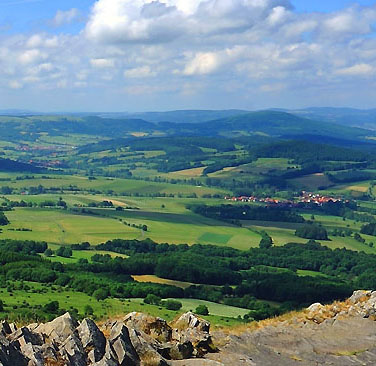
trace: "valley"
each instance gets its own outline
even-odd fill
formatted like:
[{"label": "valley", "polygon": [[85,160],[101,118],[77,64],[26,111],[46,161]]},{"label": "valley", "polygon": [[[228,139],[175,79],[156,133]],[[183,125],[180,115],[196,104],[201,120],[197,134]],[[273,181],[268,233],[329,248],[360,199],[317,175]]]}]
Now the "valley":
[{"label": "valley", "polygon": [[[344,299],[357,286],[373,286],[374,276],[370,274],[376,254],[376,238],[366,226],[376,224],[376,205],[374,198],[376,175],[375,145],[370,137],[374,131],[322,122],[312,122],[307,131],[307,120],[283,112],[267,111],[226,116],[214,121],[196,111],[196,123],[116,118],[60,116],[1,117],[0,121],[8,132],[0,138],[0,206],[5,220],[0,233],[0,287],[3,310],[0,315],[13,320],[48,319],[67,310],[82,318],[88,311],[98,319],[132,311],[142,311],[171,320],[179,313],[205,305],[213,325],[221,327],[262,319],[306,306],[311,302]],[[288,292],[281,283],[294,284],[295,294]],[[51,312],[48,303],[58,301],[58,307]],[[179,304],[169,309],[169,298]],[[117,131],[117,139],[110,138],[113,130]],[[44,276],[35,276],[35,271],[43,271]],[[320,294],[321,288],[326,288],[325,298]],[[316,256],[322,251],[328,258]]]}]

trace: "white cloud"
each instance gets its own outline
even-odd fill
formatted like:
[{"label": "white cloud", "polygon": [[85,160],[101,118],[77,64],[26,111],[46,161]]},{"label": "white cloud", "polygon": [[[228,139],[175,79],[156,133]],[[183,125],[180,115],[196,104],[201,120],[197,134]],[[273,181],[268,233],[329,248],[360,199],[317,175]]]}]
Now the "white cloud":
[{"label": "white cloud", "polygon": [[21,89],[23,87],[22,83],[18,82],[20,81],[15,80],[11,80],[9,83],[9,87],[12,89]]},{"label": "white cloud", "polygon": [[367,76],[371,75],[375,73],[375,67],[371,66],[372,65],[361,63],[363,64],[357,64],[350,67],[345,68],[341,69],[336,72],[338,75],[359,76]]},{"label": "white cloud", "polygon": [[113,68],[115,65],[115,63],[113,59],[99,58],[97,59],[91,59],[90,62],[93,67],[98,68]]},{"label": "white cloud", "polygon": [[59,27],[63,25],[72,23],[75,20],[79,17],[80,13],[78,9],[74,8],[71,9],[66,11],[58,10],[52,22],[54,26]]},{"label": "white cloud", "polygon": [[[325,101],[325,93],[334,99],[344,87],[354,90],[367,90],[362,83],[376,83],[376,41],[372,27],[376,20],[376,6],[361,7],[356,5],[331,13],[295,13],[289,0],[96,0],[86,22],[77,34],[56,34],[56,30],[44,33],[3,35],[0,40],[0,91],[19,88],[19,94],[26,93],[30,86],[48,97],[55,88],[72,100],[68,92],[72,88],[90,96],[109,94],[115,106],[116,97],[123,104],[124,92],[139,99],[164,101],[168,103],[196,100],[204,103],[213,99],[235,104],[244,103],[243,108],[250,102],[279,104],[277,98],[294,103],[302,103],[303,99],[318,95]],[[79,15],[73,8],[67,12],[56,12],[55,25],[62,25],[78,19]],[[372,103],[371,97],[366,97]]]},{"label": "white cloud", "polygon": [[142,67],[138,67],[126,70],[125,72],[124,70],[124,76],[127,78],[142,78],[154,76],[156,75],[155,71],[152,71],[151,67],[149,66],[140,66]]},{"label": "white cloud", "polygon": [[211,52],[206,53],[200,53],[196,54],[192,60],[188,63],[183,72],[186,75],[194,75],[198,74],[199,75],[212,73],[218,69],[221,63],[220,58],[218,54]]},{"label": "white cloud", "polygon": [[38,49],[30,49],[32,50],[27,50],[23,52],[19,55],[19,60],[21,64],[28,64],[33,63],[39,60],[47,58],[46,57],[46,55]]}]

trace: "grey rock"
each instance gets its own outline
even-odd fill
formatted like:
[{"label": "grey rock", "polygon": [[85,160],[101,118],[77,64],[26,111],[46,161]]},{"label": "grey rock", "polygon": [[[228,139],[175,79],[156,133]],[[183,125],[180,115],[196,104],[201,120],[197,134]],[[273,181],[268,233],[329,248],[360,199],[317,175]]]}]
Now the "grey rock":
[{"label": "grey rock", "polygon": [[30,360],[28,364],[30,366],[44,366],[44,358],[41,349],[41,347],[33,345],[34,344],[28,343],[23,345],[22,344],[21,350],[22,354],[28,358]]},{"label": "grey rock", "polygon": [[181,344],[191,343],[193,345],[194,349],[193,355],[197,357],[203,357],[206,353],[211,352],[216,352],[216,348],[213,343],[212,338],[209,332],[210,330],[210,324],[208,321],[198,318],[194,313],[189,312],[184,314],[179,318],[175,324],[177,328],[173,330],[172,338]]},{"label": "grey rock", "polygon": [[4,336],[11,334],[12,332],[8,322],[6,321],[2,321],[0,324],[0,334],[2,334]]},{"label": "grey rock", "polygon": [[191,312],[188,312],[184,314],[177,320],[176,325],[180,328],[196,328],[198,331],[208,333],[210,330],[210,322],[209,322],[205,320],[201,319]]},{"label": "grey rock", "polygon": [[124,322],[128,328],[133,328],[139,331],[141,331],[149,335],[153,338],[161,342],[167,342],[171,341],[172,335],[172,329],[165,320],[157,317],[153,317],[145,314],[136,312],[132,312],[125,317]]},{"label": "grey rock", "polygon": [[358,303],[361,299],[366,298],[371,296],[371,291],[359,290],[355,291],[354,291],[352,295],[349,299],[350,302],[354,304]]},{"label": "grey rock", "polygon": [[28,366],[28,359],[20,353],[18,349],[7,340],[4,336],[0,334],[0,365],[5,366]]},{"label": "grey rock", "polygon": [[80,340],[76,335],[70,335],[65,341],[63,345],[61,346],[60,351],[61,355],[68,361],[70,366],[86,366],[87,364],[86,359],[86,355],[84,349]]},{"label": "grey rock", "polygon": [[99,361],[103,358],[105,351],[106,343],[106,339],[103,334],[92,320],[88,319],[84,319],[80,325],[77,329],[78,335],[81,340],[83,348],[85,349],[86,353],[90,354],[90,358],[91,362],[95,362]]},{"label": "grey rock", "polygon": [[135,329],[130,329],[129,332],[131,342],[141,360],[146,359],[153,360],[153,365],[165,366],[167,363],[166,359],[162,356],[169,356],[169,348],[164,353],[161,351],[166,349],[158,342],[149,337],[145,332],[139,331]]},{"label": "grey rock", "polygon": [[117,322],[112,325],[111,332],[109,339],[109,345],[111,350],[115,355],[117,360],[121,366],[135,366],[140,364],[140,359],[136,351],[131,342],[128,328],[121,322]]},{"label": "grey rock", "polygon": [[72,317],[69,313],[67,313],[59,317],[48,323],[39,325],[35,330],[35,332],[42,334],[51,340],[61,343],[65,341],[68,337],[75,333],[75,330],[78,324]]},{"label": "grey rock", "polygon": [[39,334],[31,332],[28,327],[22,327],[15,332],[10,335],[9,335],[8,339],[14,344],[19,347],[21,347],[27,344],[35,345],[40,346],[43,344],[43,337]]}]

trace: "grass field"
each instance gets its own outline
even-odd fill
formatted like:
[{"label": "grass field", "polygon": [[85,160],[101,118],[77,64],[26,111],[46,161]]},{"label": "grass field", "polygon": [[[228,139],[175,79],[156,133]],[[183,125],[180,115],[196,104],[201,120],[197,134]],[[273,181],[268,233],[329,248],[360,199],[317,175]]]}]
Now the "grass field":
[{"label": "grass field", "polygon": [[[290,242],[305,244],[309,240],[295,236],[295,229],[302,224],[255,221],[242,221],[243,226],[257,232],[264,230],[272,237],[274,245],[283,245]],[[345,248],[357,251],[363,251],[370,254],[376,254],[376,248],[371,248],[367,245],[357,241],[352,237],[329,236],[330,240],[328,241],[321,241],[321,244],[333,249],[340,248]],[[343,221],[342,217],[322,215],[315,215],[315,221],[321,224],[330,230],[336,228],[344,228],[349,227],[356,231],[360,229],[362,223],[358,223],[352,220]],[[376,242],[376,238],[371,236],[362,234],[362,236],[367,242]],[[310,219],[311,214],[307,215],[303,215],[306,219]]]},{"label": "grass field", "polygon": [[[78,215],[72,214],[63,210],[28,208],[17,208],[13,211],[7,212],[7,216],[12,224],[5,227],[0,235],[0,238],[43,241],[56,244],[72,244],[87,241],[94,245],[108,240],[117,238],[132,239],[140,237],[140,230],[138,229],[129,227],[117,220],[93,216]],[[9,229],[20,229],[22,228],[31,229],[31,232],[25,231],[12,231]]]},{"label": "grass field", "polygon": [[[41,185],[48,189],[53,188],[58,188],[64,191],[68,191],[75,187],[80,190],[87,192],[93,191],[108,192],[113,192],[122,195],[144,195],[161,194],[186,195],[195,194],[200,197],[206,194],[219,194],[224,196],[226,192],[220,189],[198,186],[177,184],[150,182],[138,180],[106,178],[100,177],[94,180],[90,180],[86,177],[78,176],[66,176],[48,175],[50,179],[45,179],[40,175],[34,175],[35,179],[26,179],[20,180],[12,179],[4,185],[7,185],[14,189],[23,189],[27,191],[29,187],[35,187]],[[8,178],[13,176],[7,175]]]},{"label": "grass field", "polygon": [[[139,224],[147,224],[148,230],[144,235],[157,242],[180,243],[194,244],[195,243],[225,245],[244,250],[258,245],[260,238],[259,234],[244,228],[234,226],[218,221],[200,216],[187,211],[183,213],[172,213],[136,210],[125,210],[121,212],[112,210],[106,212],[114,217],[123,219],[124,221]],[[104,213],[104,210],[98,210],[99,212]]]},{"label": "grass field", "polygon": [[[207,305],[211,314],[205,317],[215,326],[227,326],[239,324],[238,315],[242,316],[250,311],[248,310],[199,300],[185,299],[175,299],[183,303],[183,308],[177,312],[175,311],[170,311],[164,308],[152,305],[144,304],[142,299],[116,299],[110,298],[103,301],[98,301],[83,293],[70,291],[65,289],[53,288],[53,289],[48,286],[30,282],[24,283],[30,286],[30,291],[18,290],[14,290],[10,293],[6,289],[0,288],[0,297],[5,304],[5,310],[10,313],[14,307],[23,307],[24,301],[31,306],[40,305],[44,305],[52,301],[58,301],[61,309],[69,310],[73,308],[77,309],[81,315],[83,315],[85,306],[89,305],[93,308],[95,317],[99,319],[105,319],[124,316],[130,312],[136,311],[146,313],[163,318],[169,321],[173,320],[180,314],[191,309],[194,310],[198,305],[203,304]],[[4,318],[7,314],[7,312],[0,313],[0,318]]]},{"label": "grass field", "polygon": [[[117,211],[113,209],[90,209],[98,215],[82,215],[59,209],[25,208],[16,208],[12,211],[6,212],[11,224],[3,228],[0,238],[43,241],[54,244],[66,245],[87,241],[94,245],[114,238],[127,239],[144,239],[148,237],[157,242],[180,243],[196,244],[194,243],[224,245],[242,249],[247,249],[258,245],[260,238],[259,234],[249,230],[197,215],[186,209],[185,205],[190,202],[200,202],[200,200],[193,199],[149,198],[136,198],[116,197],[113,203],[118,206],[125,206],[138,207],[138,210],[131,210]],[[93,201],[101,201],[111,197],[101,196],[87,196],[81,195],[63,195],[62,198],[69,204],[86,204]],[[26,196],[24,200],[38,203],[47,199],[57,200],[59,195],[42,195],[40,196]],[[147,225],[149,231],[143,232],[139,229],[124,224]],[[29,229],[33,231],[17,231],[17,229]],[[13,195],[8,198],[15,199]]]},{"label": "grass field", "polygon": [[308,190],[313,191],[317,190],[320,187],[325,187],[333,185],[333,184],[330,180],[325,174],[321,173],[317,173],[315,174],[307,175],[299,178],[291,179],[289,180],[291,184],[292,184],[300,189],[303,187]]}]

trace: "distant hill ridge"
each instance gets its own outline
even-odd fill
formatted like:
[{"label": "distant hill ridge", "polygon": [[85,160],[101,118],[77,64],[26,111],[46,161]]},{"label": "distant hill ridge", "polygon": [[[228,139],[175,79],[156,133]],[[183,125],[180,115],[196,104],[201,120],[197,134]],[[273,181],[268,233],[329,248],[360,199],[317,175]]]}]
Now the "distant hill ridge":
[{"label": "distant hill ridge", "polygon": [[31,164],[16,161],[8,159],[0,158],[0,171],[3,172],[24,172],[37,173],[42,172],[42,169],[38,167]]}]

